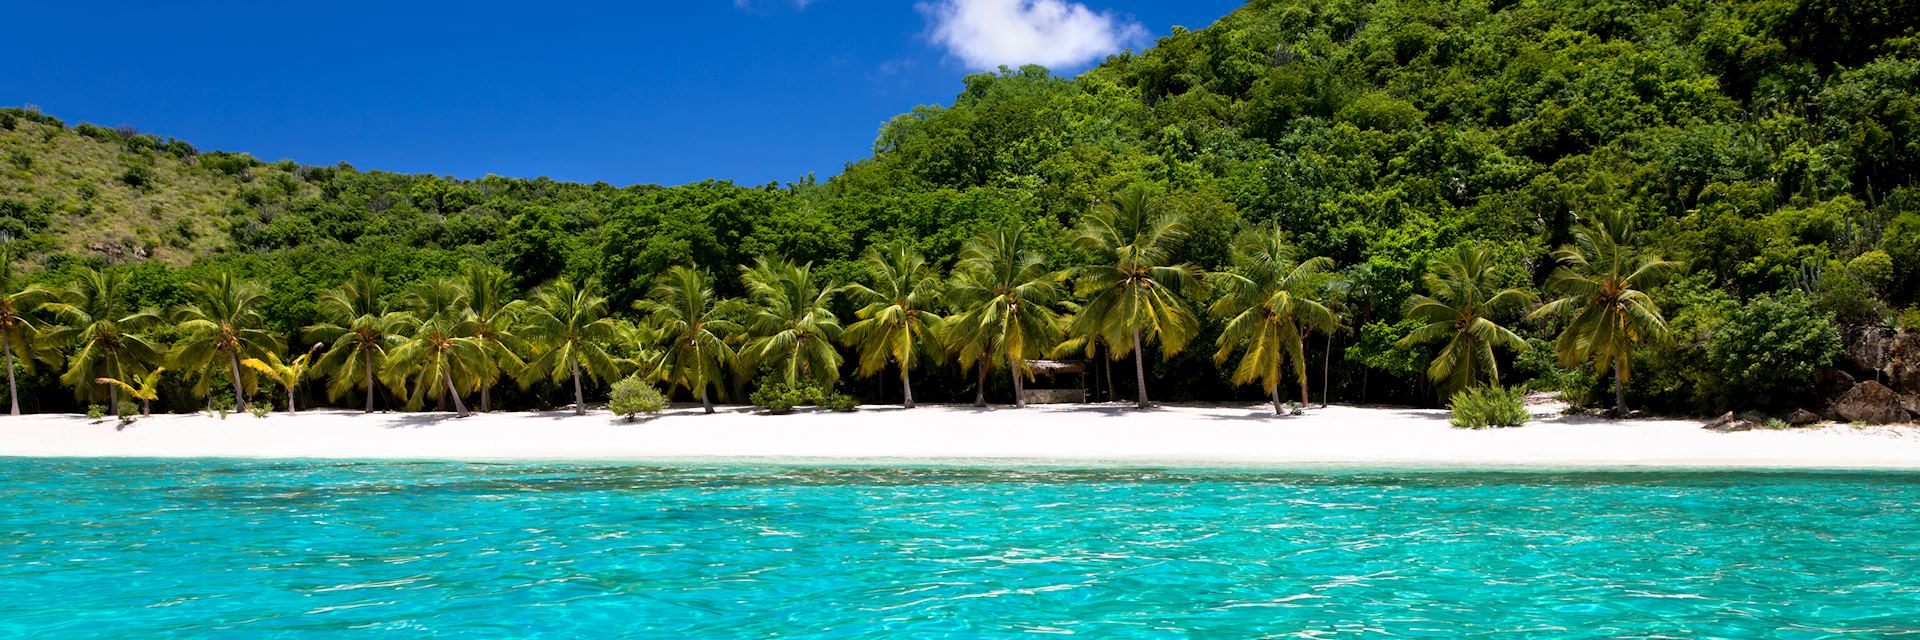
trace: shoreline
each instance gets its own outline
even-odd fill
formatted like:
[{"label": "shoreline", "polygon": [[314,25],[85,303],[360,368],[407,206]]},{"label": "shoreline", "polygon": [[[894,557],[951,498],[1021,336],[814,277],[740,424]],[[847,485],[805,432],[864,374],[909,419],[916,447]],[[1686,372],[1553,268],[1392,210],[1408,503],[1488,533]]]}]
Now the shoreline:
[{"label": "shoreline", "polygon": [[872,404],[850,414],[808,410],[773,417],[736,406],[705,416],[698,407],[677,406],[660,416],[627,423],[601,410],[582,416],[551,412],[477,413],[461,420],[444,413],[373,413],[320,409],[293,416],[175,414],[140,419],[120,430],[115,419],[96,421],[70,413],[0,418],[0,457],[246,458],[646,463],[771,463],[801,465],[1033,467],[1183,466],[1240,469],[1306,468],[1335,469],[1391,468],[1468,470],[1615,469],[1860,469],[1920,470],[1920,427],[1834,425],[1727,433],[1708,432],[1697,419],[1610,420],[1558,414],[1558,405],[1533,405],[1534,421],[1520,427],[1473,430],[1453,428],[1445,410],[1335,405],[1299,416],[1274,417],[1266,404],[1242,405],[1171,405],[1140,412],[1127,405],[1038,405],[1027,408],[930,405],[911,410]]}]

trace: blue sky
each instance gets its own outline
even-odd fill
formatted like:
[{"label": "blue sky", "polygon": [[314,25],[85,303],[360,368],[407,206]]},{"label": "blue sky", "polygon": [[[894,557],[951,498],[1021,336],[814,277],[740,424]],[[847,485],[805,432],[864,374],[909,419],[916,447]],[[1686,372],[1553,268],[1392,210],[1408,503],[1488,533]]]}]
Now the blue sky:
[{"label": "blue sky", "polygon": [[846,162],[866,156],[880,124],[917,104],[949,104],[963,75],[1000,64],[1041,63],[1069,76],[1126,47],[1143,48],[1176,25],[1201,28],[1241,4],[1231,0],[932,0],[888,2],[841,0],[672,0],[592,3],[422,2],[80,2],[13,3],[0,57],[13,63],[0,76],[0,105],[33,105],[58,117],[179,137],[206,149],[249,151],[267,160],[289,158],[313,165],[347,161],[360,168],[478,177],[487,173],[591,182],[676,184],[712,177],[753,184],[837,174]]}]

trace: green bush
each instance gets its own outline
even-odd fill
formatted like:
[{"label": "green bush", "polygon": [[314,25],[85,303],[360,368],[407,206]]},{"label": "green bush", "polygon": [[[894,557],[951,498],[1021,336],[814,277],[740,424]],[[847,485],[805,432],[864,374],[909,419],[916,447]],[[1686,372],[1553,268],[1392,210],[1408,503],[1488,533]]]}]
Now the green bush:
[{"label": "green bush", "polygon": [[653,385],[636,375],[621,380],[612,386],[609,408],[617,415],[624,416],[628,421],[632,421],[636,415],[641,413],[654,414],[664,410],[668,404],[668,398]]},{"label": "green bush", "polygon": [[1592,368],[1580,367],[1565,369],[1560,367],[1552,344],[1544,340],[1534,338],[1527,341],[1530,348],[1516,357],[1513,369],[1515,373],[1527,379],[1527,386],[1533,389],[1558,393],[1561,400],[1574,407],[1585,406],[1595,400],[1595,391],[1598,386],[1598,376]]},{"label": "green bush", "polygon": [[820,390],[807,383],[774,383],[760,386],[748,398],[752,404],[766,409],[775,414],[789,413],[794,407],[818,402],[822,396]]},{"label": "green bush", "polygon": [[1829,316],[1817,309],[1817,303],[1805,295],[1759,295],[1732,312],[1716,327],[1707,342],[1702,368],[1709,374],[1698,382],[1707,388],[1700,390],[1715,402],[1717,407],[1731,409],[1770,409],[1786,407],[1798,401],[1817,372],[1829,366],[1841,353],[1842,341]]},{"label": "green bush", "polygon": [[208,398],[207,409],[223,420],[236,407],[233,395],[229,392],[223,391],[211,394]]},{"label": "green bush", "polygon": [[1516,387],[1483,386],[1465,389],[1454,394],[1448,404],[1452,414],[1450,423],[1456,427],[1479,429],[1492,426],[1520,426],[1528,420],[1529,415],[1525,408],[1522,388]]},{"label": "green bush", "polygon": [[87,407],[86,411],[86,415],[89,419],[98,420],[104,418],[107,413],[107,409],[104,405],[96,404],[92,404]]},{"label": "green bush", "polygon": [[857,409],[859,403],[855,398],[847,394],[835,392],[827,394],[820,399],[817,404],[822,408],[837,412],[851,412]]},{"label": "green bush", "polygon": [[252,403],[249,407],[249,412],[257,418],[266,418],[272,413],[274,406],[270,401],[260,400]]}]

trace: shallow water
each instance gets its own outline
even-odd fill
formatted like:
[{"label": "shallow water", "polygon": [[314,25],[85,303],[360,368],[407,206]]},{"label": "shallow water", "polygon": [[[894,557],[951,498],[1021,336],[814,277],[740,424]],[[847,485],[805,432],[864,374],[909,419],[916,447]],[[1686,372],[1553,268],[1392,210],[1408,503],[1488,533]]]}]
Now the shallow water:
[{"label": "shallow water", "polygon": [[579,465],[289,461],[46,460],[0,458],[0,638],[381,636],[536,637],[977,637],[1033,633],[1120,637],[1881,637],[1920,633],[1920,474],[1698,472],[1575,473],[904,470],[755,467],[673,468]]}]

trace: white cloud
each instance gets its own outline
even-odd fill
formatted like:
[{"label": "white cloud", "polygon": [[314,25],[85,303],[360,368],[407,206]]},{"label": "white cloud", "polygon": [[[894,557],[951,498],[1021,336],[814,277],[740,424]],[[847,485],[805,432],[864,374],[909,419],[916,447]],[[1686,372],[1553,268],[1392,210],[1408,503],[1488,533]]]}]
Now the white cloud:
[{"label": "white cloud", "polygon": [[930,20],[931,39],[970,67],[983,69],[1030,64],[1058,67],[1084,63],[1147,39],[1148,32],[1139,23],[1117,17],[1110,12],[1097,12],[1080,3],[1057,0],[932,0],[916,5]]}]

